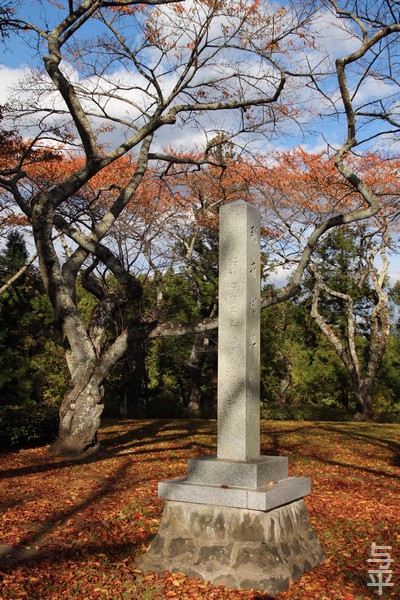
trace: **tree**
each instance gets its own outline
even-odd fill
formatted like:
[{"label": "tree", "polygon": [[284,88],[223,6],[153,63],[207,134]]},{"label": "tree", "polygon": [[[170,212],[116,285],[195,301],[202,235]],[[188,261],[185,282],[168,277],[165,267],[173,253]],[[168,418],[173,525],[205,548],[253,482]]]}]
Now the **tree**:
[{"label": "tree", "polygon": [[[8,170],[7,165],[10,156],[14,155],[18,147],[22,146],[22,139],[13,131],[7,130],[2,127],[2,122],[4,119],[4,106],[0,105],[0,173],[8,176]],[[0,237],[6,237],[12,227],[15,227],[27,222],[22,215],[16,215],[12,201],[12,196],[9,194],[0,185]],[[3,14],[7,14],[5,8]]]},{"label": "tree", "polygon": [[[0,298],[0,404],[16,406],[47,403],[55,405],[57,396],[62,395],[65,388],[65,376],[60,343],[55,329],[54,318],[50,304],[45,294],[37,269],[30,265],[18,279],[10,284]],[[19,232],[14,230],[8,235],[6,246],[0,254],[0,287],[4,280],[10,283],[13,275],[20,272],[21,265],[25,265],[28,254],[24,238]]]},{"label": "tree", "polygon": [[[385,289],[388,266],[387,252],[389,243],[387,227],[380,234],[379,243],[370,232],[362,231],[356,232],[348,230],[340,230],[326,240],[317,253],[312,266],[314,281],[311,315],[334,348],[350,375],[358,420],[369,420],[373,417],[372,396],[374,386],[387,346],[390,329],[388,311],[388,297]],[[377,266],[376,258],[380,255],[381,267]]]},{"label": "tree", "polygon": [[[269,136],[286,122],[302,124],[294,98],[299,85],[319,83],[319,76],[302,67],[298,56],[315,44],[314,4],[296,3],[277,9],[268,3],[220,0],[173,3],[166,0],[85,0],[77,5],[44,3],[44,22],[24,18],[25,3],[10,3],[11,9],[0,15],[0,30],[8,35],[13,32],[34,40],[43,55],[44,73],[37,69],[23,83],[7,112],[32,133],[32,139],[19,143],[19,149],[2,169],[0,185],[28,219],[35,241],[41,274],[63,335],[71,381],[60,411],[60,433],[53,450],[62,453],[79,453],[96,450],[98,429],[103,408],[103,382],[113,366],[136,341],[171,334],[201,333],[217,326],[215,316],[202,319],[196,324],[159,323],[157,317],[142,319],[143,286],[137,272],[128,268],[121,247],[114,247],[111,235],[129,204],[141,225],[150,219],[156,198],[146,190],[150,161],[160,161],[168,165],[218,166],[218,159],[210,150],[222,141],[209,138],[204,157],[191,157],[153,151],[158,135],[175,124],[210,131],[217,129],[211,120],[222,111],[230,128],[226,140],[237,134],[259,132]],[[332,207],[327,218],[319,219],[301,251],[297,266],[287,286],[264,298],[264,307],[286,299],[298,291],[301,278],[319,239],[332,227],[372,216],[380,210],[379,200],[345,162],[354,144],[355,120],[346,81],[346,68],[399,30],[398,24],[378,24],[370,37],[366,31],[358,52],[338,62],[340,92],[349,126],[349,138],[336,154],[336,167],[358,196],[353,206]],[[81,317],[76,299],[76,284],[81,273],[83,286],[97,299],[89,324]],[[53,239],[55,229],[69,239],[64,256]],[[110,322],[119,321],[113,341],[109,341]],[[147,249],[150,237],[141,238],[141,248]],[[339,15],[353,20],[352,13],[344,14],[333,4]],[[176,204],[164,207],[168,213],[176,211]]]},{"label": "tree", "polygon": [[[356,401],[358,418],[370,418],[372,414],[372,392],[386,348],[389,332],[387,308],[387,298],[384,286],[388,268],[387,251],[389,243],[389,227],[394,230],[398,216],[398,205],[397,159],[388,160],[376,154],[369,153],[361,157],[355,156],[347,159],[347,169],[358,173],[358,180],[379,199],[380,210],[364,232],[366,226],[358,226],[359,237],[356,245],[354,236],[344,237],[343,226],[335,232],[334,228],[325,240],[320,241],[316,248],[318,265],[314,263],[315,289],[312,315],[335,349],[348,372],[352,382],[352,394]],[[282,266],[290,265],[299,260],[299,249],[305,246],[310,238],[309,229],[311,222],[317,225],[339,206],[354,207],[358,196],[351,183],[341,177],[334,167],[333,162],[324,152],[313,156],[300,149],[274,156],[276,164],[271,169],[275,176],[266,176],[266,181],[273,184],[270,204],[265,204],[266,218],[269,224],[276,232],[271,238],[272,249],[281,259]],[[363,357],[357,356],[355,321],[359,324],[362,317],[365,322],[364,341],[362,349]],[[383,267],[380,273],[376,272],[375,254],[381,254]],[[332,315],[333,311],[341,319],[335,323]],[[364,308],[363,312],[357,311],[361,304]],[[366,287],[369,280],[371,288]]]},{"label": "tree", "polygon": [[[81,4],[51,10],[52,26],[24,18],[14,4],[15,13],[0,16],[1,29],[35,37],[43,51],[45,74],[36,71],[34,78],[23,85],[30,93],[29,108],[16,100],[11,111],[25,123],[36,125],[35,137],[2,172],[1,185],[14,199],[31,224],[43,280],[64,336],[71,382],[60,412],[60,432],[54,451],[78,453],[97,448],[97,432],[103,407],[103,383],[111,368],[123,356],[133,339],[147,337],[157,324],[140,322],[142,287],[139,279],[127,270],[117,251],[107,245],[107,237],[126,206],[136,198],[150,160],[159,159],[174,163],[175,158],[150,152],[156,132],[175,123],[196,122],[196,115],[224,110],[237,111],[239,129],[254,129],[255,125],[246,121],[245,111],[254,106],[257,123],[267,127],[286,115],[280,99],[287,77],[279,62],[288,46],[307,33],[310,11],[306,9],[291,13],[287,8],[277,12],[266,4],[227,2],[170,3],[166,0],[122,1],[85,0]],[[77,148],[82,152],[69,172],[57,178],[49,171],[46,181],[25,169],[33,153],[50,139],[61,148]],[[93,180],[134,149],[137,156],[122,163],[131,167],[123,180],[91,193]],[[76,280],[80,269],[84,269],[83,284],[98,300],[88,327],[81,319],[75,299]],[[72,239],[72,249],[62,264],[53,240],[53,227]],[[104,337],[110,318],[120,315],[119,334],[110,347],[104,348]],[[100,263],[114,275],[115,286],[100,285],[92,272]],[[104,133],[113,131],[124,139],[107,150],[100,140]],[[97,26],[86,29],[92,40],[79,35],[81,28],[91,22]],[[257,70],[248,68],[255,53],[260,58]],[[123,78],[125,68],[135,76],[131,83]],[[69,62],[79,71],[78,79],[65,65]],[[229,75],[221,75],[221,65],[229,63]]]}]

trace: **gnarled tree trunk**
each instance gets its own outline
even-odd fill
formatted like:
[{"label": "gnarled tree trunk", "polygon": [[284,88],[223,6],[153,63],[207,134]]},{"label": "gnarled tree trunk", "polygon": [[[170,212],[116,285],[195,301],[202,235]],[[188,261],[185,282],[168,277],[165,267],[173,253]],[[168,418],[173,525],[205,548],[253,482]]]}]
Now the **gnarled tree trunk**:
[{"label": "gnarled tree trunk", "polygon": [[280,386],[278,394],[278,401],[281,406],[285,406],[287,397],[287,393],[289,389],[292,382],[292,364],[289,358],[286,354],[279,350],[277,354],[281,360],[283,364],[284,370],[283,376],[280,381]]},{"label": "gnarled tree trunk", "polygon": [[120,408],[121,417],[125,418],[129,416],[138,416],[139,412],[139,401],[143,383],[145,379],[146,371],[146,357],[145,346],[143,342],[138,341],[132,351],[127,352],[125,373],[123,379],[123,397]]},{"label": "gnarled tree trunk", "polygon": [[353,386],[353,393],[355,401],[356,409],[356,414],[355,419],[358,421],[369,421],[373,419],[372,396],[372,390],[366,390],[363,386],[356,385],[358,386]]},{"label": "gnarled tree trunk", "polygon": [[52,452],[59,455],[86,455],[98,450],[99,446],[97,435],[100,424],[100,420],[103,409],[103,399],[104,389],[95,376],[89,372],[85,374],[77,380],[71,382],[60,409],[60,418],[59,433],[57,439],[51,448]]}]

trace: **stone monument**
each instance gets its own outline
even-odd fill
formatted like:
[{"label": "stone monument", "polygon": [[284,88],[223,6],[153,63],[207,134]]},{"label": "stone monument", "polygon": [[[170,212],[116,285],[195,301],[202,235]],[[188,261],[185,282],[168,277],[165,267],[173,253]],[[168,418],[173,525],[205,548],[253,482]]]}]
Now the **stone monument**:
[{"label": "stone monument", "polygon": [[220,213],[218,363],[218,429],[217,456],[189,459],[187,477],[159,483],[159,497],[167,500],[157,535],[140,563],[142,570],[180,572],[229,587],[261,590],[273,595],[288,588],[291,582],[320,563],[323,556],[316,534],[309,520],[303,497],[310,492],[310,479],[288,476],[288,461],[286,457],[260,456],[260,215],[258,210],[245,202],[239,201],[221,207]]}]

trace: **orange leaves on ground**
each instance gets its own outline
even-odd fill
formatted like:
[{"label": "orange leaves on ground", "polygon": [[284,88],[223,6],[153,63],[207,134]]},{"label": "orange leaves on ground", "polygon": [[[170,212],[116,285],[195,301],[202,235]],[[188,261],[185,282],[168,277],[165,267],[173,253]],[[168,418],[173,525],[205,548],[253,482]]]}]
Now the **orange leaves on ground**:
[{"label": "orange leaves on ground", "polygon": [[[216,429],[215,421],[174,421],[159,420],[110,423],[103,426],[101,438],[108,452],[83,464],[49,456],[43,448],[2,455],[0,497],[2,533],[0,598],[58,599],[110,599],[161,600],[167,598],[186,600],[267,600],[268,595],[244,590],[232,590],[188,577],[182,573],[143,573],[136,565],[155,535],[162,512],[163,502],[157,498],[157,481],[185,475],[188,458],[193,457],[193,441],[198,455],[213,454]],[[278,600],[344,600],[352,598],[366,600],[373,597],[367,585],[371,542],[392,546],[393,566],[400,564],[398,515],[400,470],[396,463],[396,440],[400,427],[395,425],[280,422],[262,422],[262,454],[278,453],[289,456],[290,475],[312,477],[312,494],[306,498],[310,516],[325,551],[326,559],[319,567],[292,584],[291,588],[278,596]],[[385,599],[398,598],[398,581],[395,588],[385,589]]]}]

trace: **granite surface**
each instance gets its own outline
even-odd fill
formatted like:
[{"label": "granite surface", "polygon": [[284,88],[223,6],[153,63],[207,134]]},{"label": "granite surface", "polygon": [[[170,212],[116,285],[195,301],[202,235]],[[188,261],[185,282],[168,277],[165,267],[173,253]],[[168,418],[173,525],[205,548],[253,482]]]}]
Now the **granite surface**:
[{"label": "granite surface", "polygon": [[226,485],[231,487],[235,486],[252,489],[268,484],[272,481],[279,481],[288,477],[288,461],[287,457],[272,456],[261,456],[260,458],[248,461],[238,461],[218,459],[213,455],[204,457],[189,459],[187,481],[193,483],[202,483],[212,485]]},{"label": "granite surface", "polygon": [[246,202],[238,201],[221,207],[220,215],[219,265],[218,365],[218,435],[217,454],[220,459],[246,460],[257,459],[260,455],[260,212]]}]

